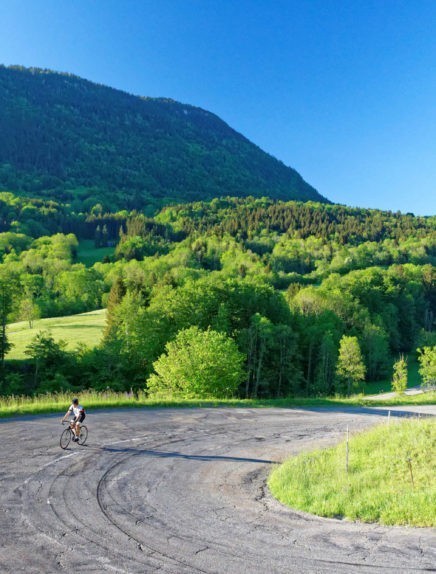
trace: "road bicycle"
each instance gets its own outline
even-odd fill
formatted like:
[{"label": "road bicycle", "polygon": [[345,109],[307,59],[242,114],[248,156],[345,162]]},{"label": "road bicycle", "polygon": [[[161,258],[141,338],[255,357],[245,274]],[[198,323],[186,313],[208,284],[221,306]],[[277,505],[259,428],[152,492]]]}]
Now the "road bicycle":
[{"label": "road bicycle", "polygon": [[[73,421],[72,420],[67,423],[69,424],[68,428],[64,429],[61,435],[60,440],[60,446],[62,449],[66,449],[75,436],[75,434],[72,428]],[[80,445],[84,445],[87,439],[88,435],[88,430],[86,426],[81,423],[78,444]],[[62,424],[66,424],[64,421]]]}]

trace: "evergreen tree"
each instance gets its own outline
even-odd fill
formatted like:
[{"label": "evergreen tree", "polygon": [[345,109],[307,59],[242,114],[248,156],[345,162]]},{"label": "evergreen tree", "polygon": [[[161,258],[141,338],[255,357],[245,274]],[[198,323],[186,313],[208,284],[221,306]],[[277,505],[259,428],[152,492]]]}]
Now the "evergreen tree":
[{"label": "evergreen tree", "polygon": [[106,224],[104,224],[102,229],[101,236],[101,241],[100,245],[103,247],[107,247],[108,246],[109,236],[108,229]]},{"label": "evergreen tree", "polygon": [[94,236],[94,244],[96,248],[97,248],[101,247],[102,243],[102,234],[101,230],[100,225],[97,225]]},{"label": "evergreen tree", "polygon": [[117,277],[114,282],[109,293],[107,303],[106,325],[104,333],[105,338],[109,338],[113,334],[114,320],[114,311],[116,307],[120,304],[126,294],[126,288],[123,280],[121,277]]}]

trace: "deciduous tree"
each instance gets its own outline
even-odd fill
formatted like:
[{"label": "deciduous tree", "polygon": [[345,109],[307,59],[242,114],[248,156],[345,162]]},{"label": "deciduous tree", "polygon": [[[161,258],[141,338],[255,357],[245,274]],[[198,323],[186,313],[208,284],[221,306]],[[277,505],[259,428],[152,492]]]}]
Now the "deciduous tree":
[{"label": "deciduous tree", "polygon": [[431,347],[424,347],[418,350],[418,358],[420,365],[419,371],[421,375],[423,381],[423,385],[427,387],[432,387],[436,386],[436,345]]},{"label": "deciduous tree", "polygon": [[402,393],[406,390],[407,386],[407,380],[408,376],[407,369],[407,361],[402,354],[399,359],[394,363],[393,371],[392,386],[392,390],[398,393]]},{"label": "deciduous tree", "polygon": [[179,332],[174,340],[166,344],[165,352],[153,365],[155,373],[148,379],[148,387],[150,394],[189,398],[225,398],[233,396],[244,376],[243,364],[244,357],[237,347],[235,342],[224,334],[211,330],[203,331],[194,326]]},{"label": "deciduous tree", "polygon": [[357,337],[349,336],[344,335],[340,340],[339,355],[336,372],[341,379],[345,381],[346,385],[347,393],[349,397],[352,388],[357,388],[360,382],[364,380],[366,371]]}]

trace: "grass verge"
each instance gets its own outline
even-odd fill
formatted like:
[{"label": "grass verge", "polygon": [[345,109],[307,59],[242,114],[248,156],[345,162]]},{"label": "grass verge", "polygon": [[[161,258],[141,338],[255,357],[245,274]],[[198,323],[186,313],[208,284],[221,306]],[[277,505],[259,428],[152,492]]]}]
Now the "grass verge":
[{"label": "grass verge", "polygon": [[[365,400],[361,395],[349,398],[293,398],[271,399],[177,399],[150,399],[145,393],[141,392],[136,396],[130,393],[84,391],[79,394],[81,402],[87,410],[98,408],[112,408],[169,407],[232,407],[261,408],[274,407],[278,408],[343,407],[417,405],[432,405],[436,403],[436,391],[413,396],[399,396],[389,400]],[[22,396],[12,396],[0,397],[0,417],[49,413],[65,410],[71,401],[71,392],[46,394],[32,397]]]},{"label": "grass verge", "polygon": [[345,442],[333,448],[302,454],[287,461],[271,473],[268,484],[273,495],[283,503],[297,509],[325,517],[344,518],[366,522],[378,522],[385,525],[436,526],[436,421],[431,419],[413,419],[379,426],[351,437],[349,445],[349,469],[347,474],[345,465],[346,455],[346,446]]}]

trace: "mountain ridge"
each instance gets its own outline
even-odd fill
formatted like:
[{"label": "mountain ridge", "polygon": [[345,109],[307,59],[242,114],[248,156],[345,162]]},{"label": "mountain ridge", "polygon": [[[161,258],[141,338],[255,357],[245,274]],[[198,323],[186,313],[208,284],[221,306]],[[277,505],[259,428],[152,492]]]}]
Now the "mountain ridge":
[{"label": "mountain ridge", "polygon": [[81,78],[73,74],[42,69],[0,66],[0,188],[58,200],[82,203],[88,208],[97,203],[116,208],[157,208],[170,203],[213,199],[224,195],[261,197],[268,196],[274,199],[328,202],[294,170],[258,147],[212,112],[168,98],[155,98],[135,95]]}]

